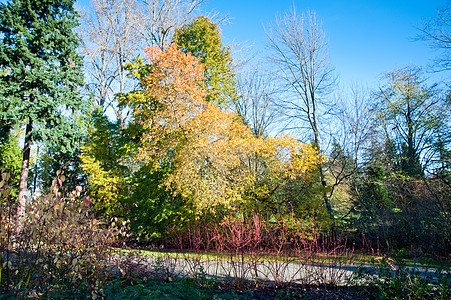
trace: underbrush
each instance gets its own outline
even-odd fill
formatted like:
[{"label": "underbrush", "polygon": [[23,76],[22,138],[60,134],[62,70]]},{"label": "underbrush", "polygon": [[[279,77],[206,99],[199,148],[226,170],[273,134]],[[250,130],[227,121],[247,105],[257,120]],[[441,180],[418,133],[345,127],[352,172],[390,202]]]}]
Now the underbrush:
[{"label": "underbrush", "polygon": [[11,188],[7,185],[8,175],[3,173],[0,185],[0,192],[2,197],[0,203],[0,277],[2,298],[47,298],[51,295],[62,295],[69,294],[75,297],[82,297],[89,295],[94,298],[102,293],[102,288],[109,279],[113,266],[110,260],[110,245],[117,235],[115,230],[110,230],[99,220],[95,218],[88,198],[80,196],[81,187],[64,196],[62,192],[63,176],[55,180],[49,192],[45,195],[38,197],[26,205],[26,215],[21,221],[24,229],[18,233],[16,227],[17,221],[15,217],[16,201],[11,195]]},{"label": "underbrush", "polygon": [[377,299],[444,299],[442,300],[451,299],[451,270],[448,264],[443,264],[443,266],[407,265],[404,258],[405,254],[405,250],[393,251],[391,257],[380,257],[372,260],[371,265],[362,266],[354,272],[349,284],[356,285],[360,285],[365,288],[366,293],[372,298]]}]

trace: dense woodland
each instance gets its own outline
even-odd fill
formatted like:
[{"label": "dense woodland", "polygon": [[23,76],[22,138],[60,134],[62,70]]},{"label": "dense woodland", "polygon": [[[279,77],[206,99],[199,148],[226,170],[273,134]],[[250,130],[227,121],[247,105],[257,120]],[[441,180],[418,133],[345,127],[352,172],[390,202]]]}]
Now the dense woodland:
[{"label": "dense woodland", "polygon": [[271,59],[234,60],[231,47],[221,42],[221,17],[204,15],[202,0],[139,1],[135,0],[92,0],[88,10],[76,12],[73,0],[9,0],[0,5],[0,168],[3,174],[2,192],[8,183],[8,196],[2,196],[2,213],[9,211],[18,233],[28,228],[25,221],[39,201],[45,204],[57,185],[63,198],[90,206],[102,224],[125,225],[126,240],[142,247],[190,247],[189,241],[179,237],[207,224],[220,224],[226,220],[252,220],[257,214],[269,225],[282,220],[290,220],[290,226],[319,231],[326,236],[344,232],[355,247],[386,252],[403,249],[411,256],[431,256],[450,259],[451,239],[451,100],[448,82],[431,82],[428,71],[447,73],[450,69],[450,7],[440,8],[435,18],[425,21],[419,30],[416,43],[427,43],[441,54],[429,67],[407,66],[387,72],[376,89],[355,88],[350,91],[339,91],[338,74],[329,58],[326,33],[315,13],[290,10],[276,18],[267,28],[267,43]]}]

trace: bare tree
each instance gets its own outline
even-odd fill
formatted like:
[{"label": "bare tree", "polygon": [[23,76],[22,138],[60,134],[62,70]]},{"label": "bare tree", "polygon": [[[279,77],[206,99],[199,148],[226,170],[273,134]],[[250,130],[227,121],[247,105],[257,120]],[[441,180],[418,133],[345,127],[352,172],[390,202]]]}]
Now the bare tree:
[{"label": "bare tree", "polygon": [[446,6],[437,10],[437,15],[433,18],[426,20],[419,29],[420,33],[418,39],[426,41],[431,48],[440,50],[443,54],[434,60],[434,69],[437,71],[447,71],[451,70],[451,3],[448,2]]},{"label": "bare tree", "polygon": [[365,150],[366,142],[372,130],[372,121],[373,119],[370,113],[369,106],[371,95],[368,88],[363,88],[365,87],[355,85],[351,87],[349,95],[340,103],[342,112],[338,118],[341,126],[341,134],[339,135],[341,138],[341,143],[340,143],[352,159],[355,165],[354,167],[357,168],[361,161],[362,157],[362,152]]},{"label": "bare tree", "polygon": [[259,136],[264,136],[268,134],[268,129],[275,121],[279,114],[277,110],[274,106],[277,95],[277,89],[274,83],[274,79],[272,75],[265,73],[259,69],[257,69],[241,74],[238,78],[237,90],[238,92],[238,98],[235,104],[235,110],[241,117],[244,123],[249,125],[254,135]]},{"label": "bare tree", "polygon": [[92,12],[82,14],[82,26],[79,32],[82,39],[82,53],[85,58],[85,63],[87,74],[87,87],[88,91],[93,98],[94,105],[102,107],[104,113],[109,109],[113,109],[119,123],[122,121],[122,109],[117,103],[116,94],[123,94],[131,84],[126,76],[125,65],[130,62],[136,57],[140,44],[139,40],[138,23],[134,10],[137,4],[135,0],[92,0]]},{"label": "bare tree", "polygon": [[[333,149],[329,155],[327,163],[327,170],[330,180],[329,198],[336,198],[335,191],[338,189],[345,190],[347,195],[359,193],[354,182],[357,176],[362,170],[364,153],[374,130],[373,123],[374,119],[369,110],[370,96],[369,89],[355,85],[351,87],[349,94],[341,97],[339,102],[340,112],[335,119],[334,125],[337,128],[334,134],[334,144]],[[335,202],[334,208],[340,207],[344,219],[354,208],[350,200],[342,198]]]},{"label": "bare tree", "polygon": [[[328,44],[321,23],[317,18],[315,12],[309,12],[299,15],[293,6],[292,10],[276,18],[275,24],[270,25],[267,34],[270,49],[272,53],[271,60],[275,66],[285,89],[284,95],[278,105],[283,113],[287,129],[306,129],[316,146],[321,152],[320,128],[319,119],[328,109],[325,97],[335,85],[336,81],[328,57]],[[330,216],[333,216],[329,198],[325,191],[324,196],[325,204]],[[323,166],[319,166],[321,183],[326,186]]]},{"label": "bare tree", "polygon": [[195,14],[196,10],[206,0],[139,0],[139,5],[137,6],[136,13],[139,20],[140,32],[142,39],[146,42],[148,46],[159,46],[162,48],[171,41],[173,35],[177,29],[191,20]]}]

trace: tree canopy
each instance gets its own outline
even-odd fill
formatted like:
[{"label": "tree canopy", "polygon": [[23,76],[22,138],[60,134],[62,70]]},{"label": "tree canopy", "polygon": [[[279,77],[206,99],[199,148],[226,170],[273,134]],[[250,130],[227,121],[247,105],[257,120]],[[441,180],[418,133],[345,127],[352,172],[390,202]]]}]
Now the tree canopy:
[{"label": "tree canopy", "polygon": [[219,30],[216,23],[212,22],[205,16],[200,16],[177,30],[173,39],[178,48],[186,53],[190,53],[198,59],[204,66],[204,76],[206,92],[206,100],[215,102],[217,104],[225,104],[230,103],[236,100],[236,80],[233,68],[230,48],[223,45],[221,39]]},{"label": "tree canopy", "polygon": [[131,94],[126,100],[128,105],[132,108],[135,119],[145,130],[140,147],[141,159],[154,162],[154,166],[158,169],[162,162],[169,158],[175,169],[165,178],[167,187],[184,196],[192,197],[199,208],[206,208],[218,205],[229,207],[235,207],[243,201],[243,192],[253,186],[264,171],[273,183],[305,175],[323,159],[310,145],[300,143],[290,137],[271,138],[265,139],[255,137],[247,126],[242,124],[238,115],[220,109],[217,104],[205,100],[206,91],[202,88],[203,72],[202,66],[193,55],[183,53],[173,44],[164,49],[152,47],[145,50],[148,56],[148,63],[140,62],[134,66],[133,75],[141,81],[142,90]]}]

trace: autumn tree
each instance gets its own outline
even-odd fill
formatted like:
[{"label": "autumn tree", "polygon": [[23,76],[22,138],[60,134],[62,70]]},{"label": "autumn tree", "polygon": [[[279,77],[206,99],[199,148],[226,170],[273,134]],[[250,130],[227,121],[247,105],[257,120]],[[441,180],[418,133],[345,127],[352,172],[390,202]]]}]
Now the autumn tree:
[{"label": "autumn tree", "polygon": [[155,169],[159,170],[162,161],[166,161],[169,153],[174,170],[164,178],[166,186],[184,197],[190,197],[199,209],[221,206],[227,208],[237,207],[244,201],[243,196],[248,188],[252,188],[263,171],[253,164],[248,163],[255,155],[266,165],[264,172],[269,173],[264,177],[269,179],[268,192],[273,192],[283,180],[304,176],[322,160],[314,148],[288,137],[270,138],[265,140],[255,137],[247,126],[242,123],[237,115],[220,109],[216,104],[205,100],[206,93],[203,87],[203,67],[193,55],[182,53],[173,43],[164,50],[157,47],[147,48],[148,63],[138,62],[134,67],[133,75],[141,81],[142,90],[129,95],[126,100],[128,105],[132,108],[135,121],[142,126],[144,132],[139,149],[141,160],[153,162]]},{"label": "autumn tree", "polygon": [[21,219],[24,215],[27,190],[27,183],[31,145],[33,141],[58,146],[62,150],[71,151],[81,133],[70,115],[83,106],[78,89],[83,83],[83,77],[81,69],[82,61],[76,50],[79,44],[79,40],[73,31],[74,27],[78,25],[78,15],[73,7],[74,1],[70,0],[50,0],[42,1],[28,0],[24,1],[12,0],[0,5],[0,67],[6,71],[0,78],[0,98],[2,102],[2,108],[8,108],[2,111],[2,120],[8,120],[15,125],[24,122],[26,126],[17,209],[18,230],[21,230]]},{"label": "autumn tree", "polygon": [[[283,98],[278,104],[286,122],[285,129],[295,130],[300,134],[302,129],[306,129],[315,146],[321,151],[321,117],[328,111],[327,95],[335,85],[335,78],[328,57],[328,44],[321,23],[314,12],[309,12],[299,15],[294,7],[292,10],[277,18],[274,24],[267,29],[267,35],[271,52],[271,61],[280,75],[280,79],[286,91]],[[324,190],[324,199],[325,205],[331,217],[333,216],[330,200]],[[326,179],[322,165],[319,166],[320,180],[326,188]]]},{"label": "autumn tree", "polygon": [[93,106],[100,105],[104,111],[113,111],[117,121],[124,127],[127,117],[127,109],[118,105],[118,97],[134,89],[136,83],[126,76],[128,71],[124,67],[138,56],[143,47],[157,45],[164,47],[167,42],[171,40],[175,30],[190,20],[197,9],[203,1],[199,0],[154,0],[150,1],[128,0],[92,0],[89,9],[82,13],[82,24],[78,32],[82,39],[82,53],[85,58],[85,65],[87,73],[87,82],[86,87],[93,99]]},{"label": "autumn tree", "polygon": [[216,24],[212,22],[205,15],[195,19],[177,30],[173,39],[175,44],[185,53],[190,53],[198,59],[204,66],[204,73],[205,87],[207,92],[206,101],[212,101],[218,104],[228,104],[233,103],[236,99],[236,83],[235,74],[233,68],[230,48],[223,45],[221,41],[220,33]]}]

